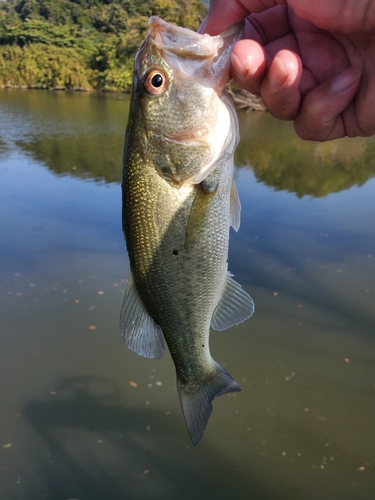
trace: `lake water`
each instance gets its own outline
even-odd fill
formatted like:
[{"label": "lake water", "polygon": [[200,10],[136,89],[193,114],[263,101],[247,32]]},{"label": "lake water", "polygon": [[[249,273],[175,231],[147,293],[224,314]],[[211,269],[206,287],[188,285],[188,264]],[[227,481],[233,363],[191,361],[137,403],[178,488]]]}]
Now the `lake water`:
[{"label": "lake water", "polygon": [[178,402],[173,364],[168,353],[159,361],[143,359],[125,349],[119,334],[119,314],[129,268],[121,227],[120,181],[123,138],[129,103],[129,96],[37,91],[0,90],[0,402],[0,498],[7,500],[62,499],[101,500],[322,499],[375,499],[375,143],[373,139],[347,139],[325,144],[305,143],[296,137],[291,124],[278,122],[268,114],[240,114],[241,141],[236,154],[236,179],[242,203],[242,223],[239,233],[231,235],[229,269],[255,300],[256,312],[252,319],[226,332],[212,332],[210,342],[213,355],[238,380],[244,391],[217,398],[205,436],[197,448],[191,446]]}]

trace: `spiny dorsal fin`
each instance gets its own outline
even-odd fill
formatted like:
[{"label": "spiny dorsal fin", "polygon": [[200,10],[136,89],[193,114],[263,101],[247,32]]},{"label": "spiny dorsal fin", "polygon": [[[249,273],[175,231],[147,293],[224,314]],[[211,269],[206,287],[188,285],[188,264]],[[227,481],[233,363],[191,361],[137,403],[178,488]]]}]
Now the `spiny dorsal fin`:
[{"label": "spiny dorsal fin", "polygon": [[161,329],[148,313],[136,290],[133,279],[132,274],[130,275],[121,310],[120,321],[120,331],[126,347],[137,354],[149,358],[161,359],[164,353],[164,337]]},{"label": "spiny dorsal fin", "polygon": [[225,330],[244,321],[253,315],[254,311],[254,303],[252,299],[242,287],[239,283],[232,279],[232,275],[228,273],[224,290],[221,299],[214,312],[211,321],[211,327],[216,330]]}]

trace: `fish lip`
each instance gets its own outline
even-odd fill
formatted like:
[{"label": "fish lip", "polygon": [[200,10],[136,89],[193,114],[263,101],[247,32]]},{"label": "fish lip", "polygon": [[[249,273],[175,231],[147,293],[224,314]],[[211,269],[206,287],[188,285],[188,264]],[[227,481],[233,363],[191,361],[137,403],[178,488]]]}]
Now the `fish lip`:
[{"label": "fish lip", "polygon": [[200,34],[189,29],[174,25],[166,22],[157,16],[151,16],[148,23],[149,30],[147,36],[159,49],[187,57],[208,59],[216,56],[219,49],[223,46],[224,42],[220,36],[212,37],[206,34]]},{"label": "fish lip", "polygon": [[186,57],[208,59],[217,56],[219,52],[226,44],[225,39],[232,38],[232,44],[241,38],[245,22],[243,21],[233,25],[217,36],[211,36],[207,34],[203,34],[172,24],[166,22],[157,16],[151,16],[148,23],[149,30],[147,36],[160,49]]}]

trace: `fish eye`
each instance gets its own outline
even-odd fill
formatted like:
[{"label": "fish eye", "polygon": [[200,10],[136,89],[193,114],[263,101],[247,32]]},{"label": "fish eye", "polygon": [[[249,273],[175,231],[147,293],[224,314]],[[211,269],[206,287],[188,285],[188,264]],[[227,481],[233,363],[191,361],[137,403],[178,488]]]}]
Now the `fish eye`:
[{"label": "fish eye", "polygon": [[151,85],[154,87],[159,88],[163,83],[163,78],[161,74],[156,74],[152,77],[151,81]]},{"label": "fish eye", "polygon": [[147,92],[151,95],[159,95],[163,93],[167,88],[168,80],[166,76],[162,71],[158,69],[159,70],[151,70],[146,76],[144,82],[144,87]]}]

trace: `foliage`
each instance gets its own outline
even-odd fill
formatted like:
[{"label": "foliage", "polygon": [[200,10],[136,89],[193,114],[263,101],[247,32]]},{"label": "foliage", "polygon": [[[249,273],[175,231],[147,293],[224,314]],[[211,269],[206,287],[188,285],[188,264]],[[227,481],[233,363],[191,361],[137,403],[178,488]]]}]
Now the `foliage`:
[{"label": "foliage", "polygon": [[62,88],[112,90],[130,90],[134,55],[145,37],[148,17],[152,15],[158,15],[167,21],[196,30],[205,13],[205,7],[198,0],[39,0],[2,0],[0,4],[0,85],[45,88]]},{"label": "foliage", "polygon": [[46,46],[40,43],[34,43],[26,48],[15,45],[4,46],[0,52],[0,81],[3,85],[12,86],[24,86],[36,88],[59,88],[88,89],[93,88],[94,75],[92,71],[85,70],[85,61],[83,56],[77,51],[71,48],[66,48]]}]

